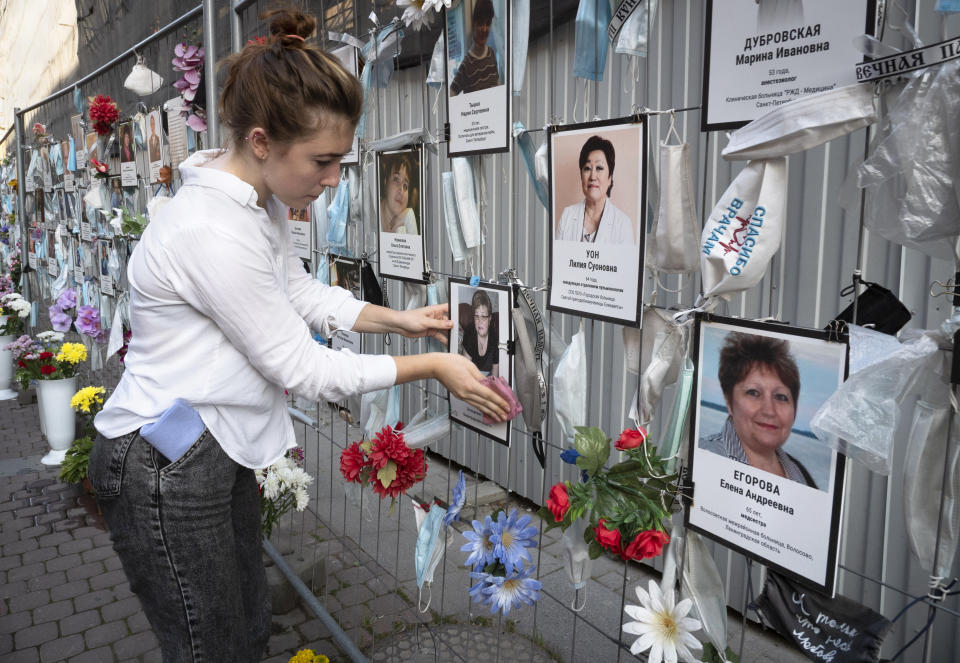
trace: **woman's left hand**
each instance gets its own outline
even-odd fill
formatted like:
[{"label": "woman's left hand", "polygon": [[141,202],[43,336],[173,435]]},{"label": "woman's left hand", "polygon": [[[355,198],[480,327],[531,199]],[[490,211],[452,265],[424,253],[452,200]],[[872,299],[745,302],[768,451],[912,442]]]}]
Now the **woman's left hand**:
[{"label": "woman's left hand", "polygon": [[438,304],[410,310],[397,312],[396,327],[396,332],[410,338],[431,337],[448,346],[448,332],[454,325],[448,317],[449,304]]}]

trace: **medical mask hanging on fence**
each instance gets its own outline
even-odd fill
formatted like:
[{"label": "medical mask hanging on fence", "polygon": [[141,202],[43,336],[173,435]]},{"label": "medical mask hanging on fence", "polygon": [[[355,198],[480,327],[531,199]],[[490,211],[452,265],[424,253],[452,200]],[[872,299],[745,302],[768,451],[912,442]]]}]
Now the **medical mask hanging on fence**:
[{"label": "medical mask hanging on fence", "polygon": [[570,583],[575,592],[570,608],[575,612],[579,612],[586,606],[588,581],[591,575],[592,563],[589,553],[589,547],[584,540],[584,533],[589,523],[586,518],[580,518],[572,523],[570,527],[563,532],[561,539],[563,565]]},{"label": "medical mask hanging on fence", "polygon": [[423,584],[432,585],[436,568],[442,559],[446,546],[453,535],[446,533],[442,527],[446,509],[436,504],[432,504],[427,511],[413,500],[411,500],[416,520],[417,536],[414,552],[418,591],[418,604],[420,612],[427,612],[432,598],[432,591],[428,596],[426,606],[422,605]]},{"label": "medical mask hanging on fence", "polygon": [[622,26],[616,40],[615,53],[640,57],[647,57],[649,27],[656,18],[659,0],[646,0],[636,7]]},{"label": "medical mask hanging on fence", "polygon": [[[666,139],[660,143],[660,188],[659,207],[653,234],[651,264],[659,271],[670,273],[689,273],[699,270],[699,258],[698,243],[699,229],[688,144],[682,142],[676,131],[674,118],[671,113],[670,126]],[[680,144],[670,144],[671,134]]]},{"label": "medical mask hanging on fence", "polygon": [[609,44],[608,45],[606,30],[612,17],[609,0],[580,0],[575,21],[575,39],[573,76],[598,82],[603,79]]},{"label": "medical mask hanging on fence", "polygon": [[553,395],[555,412],[560,424],[563,440],[561,446],[569,446],[575,436],[575,427],[586,425],[587,393],[587,369],[585,339],[585,334],[581,329],[573,337],[570,344],[564,352],[556,368],[553,378]]},{"label": "medical mask hanging on fence", "polygon": [[760,282],[772,257],[780,247],[786,211],[786,160],[781,158],[749,162],[721,196],[704,225],[700,243],[700,259],[704,297],[719,296],[728,300],[735,294],[748,289]]}]

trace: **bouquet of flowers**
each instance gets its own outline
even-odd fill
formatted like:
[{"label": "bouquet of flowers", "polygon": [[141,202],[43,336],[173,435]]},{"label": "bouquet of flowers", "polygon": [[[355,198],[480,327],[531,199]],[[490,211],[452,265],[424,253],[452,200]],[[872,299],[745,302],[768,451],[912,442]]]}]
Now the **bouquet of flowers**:
[{"label": "bouquet of flowers", "polygon": [[108,334],[101,328],[100,311],[93,306],[83,305],[77,306],[78,296],[75,290],[68,288],[61,293],[54,304],[49,307],[48,311],[50,321],[54,331],[61,332],[69,332],[72,325],[80,333],[100,343],[106,343]]},{"label": "bouquet of flowers", "polygon": [[98,95],[95,97],[90,98],[89,115],[96,133],[101,136],[106,135],[111,133],[113,125],[119,118],[119,110],[115,101],[109,95]]},{"label": "bouquet of flowers", "polygon": [[172,61],[174,69],[184,73],[173,85],[178,91],[183,101],[183,109],[181,114],[187,118],[186,124],[197,132],[206,131],[206,118],[203,106],[204,97],[202,85],[203,79],[203,69],[205,52],[202,47],[181,42],[176,45],[174,50],[175,56]]},{"label": "bouquet of flowers", "polygon": [[19,242],[17,242],[17,247],[11,253],[7,259],[7,266],[13,289],[15,292],[19,292],[20,287],[19,285],[22,272],[22,261]]},{"label": "bouquet of flowers", "polygon": [[6,315],[6,320],[0,329],[0,335],[10,335],[23,333],[24,320],[31,312],[33,305],[18,293],[13,291],[13,283],[11,277],[4,275],[0,281],[0,292],[5,292],[0,297],[0,315]]},{"label": "bouquet of flowers", "polygon": [[298,447],[291,450],[277,462],[267,468],[256,470],[255,473],[260,492],[262,527],[263,537],[269,538],[274,527],[282,516],[294,507],[299,512],[305,509],[309,501],[307,486],[313,482],[313,478],[301,468],[304,456],[302,448]]},{"label": "bouquet of flowers", "polygon": [[35,141],[39,146],[43,141],[43,140],[47,135],[45,126],[39,122],[34,123],[32,129],[32,133]]},{"label": "bouquet of flowers", "polygon": [[90,158],[89,163],[95,170],[94,177],[98,179],[106,179],[110,177],[109,169],[109,165],[94,158]]},{"label": "bouquet of flowers", "polygon": [[288,663],[329,663],[329,658],[325,655],[321,654],[317,654],[311,649],[298,650],[297,653],[289,659]]},{"label": "bouquet of flowers", "polygon": [[667,471],[665,461],[646,442],[646,432],[641,429],[625,429],[613,446],[625,453],[627,459],[608,468],[604,467],[610,455],[610,441],[602,430],[596,427],[576,427],[575,448],[562,453],[565,461],[575,463],[582,472],[583,482],[562,481],[551,488],[546,507],[540,509],[540,515],[547,523],[548,529],[560,525],[564,530],[580,518],[588,517],[590,525],[583,534],[592,560],[606,550],[626,560],[638,560],[658,556],[669,541],[664,522],[670,515],[678,491],[676,475]]},{"label": "bouquet of flowers", "polygon": [[467,541],[460,550],[470,553],[465,563],[471,568],[470,577],[479,581],[470,588],[469,593],[473,600],[489,606],[492,614],[500,610],[504,615],[521,604],[530,605],[540,598],[541,582],[532,577],[535,570],[529,548],[536,547],[537,528],[530,525],[531,515],[518,516],[517,509],[511,509],[509,514],[501,510],[495,519],[488,515],[483,522],[474,520],[471,529],[463,533]]},{"label": "bouquet of flowers", "polygon": [[346,481],[361,484],[371,484],[374,492],[383,499],[389,496],[394,501],[426,476],[427,466],[423,449],[411,450],[405,443],[401,431],[402,424],[395,430],[388,425],[375,435],[373,440],[353,443],[341,452],[340,461],[340,471]]},{"label": "bouquet of flowers", "polygon": [[95,416],[102,408],[106,391],[103,386],[88,386],[81,389],[71,398],[70,406],[83,419],[79,429],[79,435],[67,451],[59,475],[60,480],[69,483],[80,483],[87,475],[89,464],[89,459],[96,433],[93,423]]},{"label": "bouquet of flowers", "polygon": [[64,333],[53,331],[38,333],[36,340],[24,335],[3,348],[11,352],[17,366],[16,379],[24,390],[28,388],[30,380],[49,380],[73,377],[77,374],[77,365],[87,359],[87,349],[80,343],[62,343]]}]

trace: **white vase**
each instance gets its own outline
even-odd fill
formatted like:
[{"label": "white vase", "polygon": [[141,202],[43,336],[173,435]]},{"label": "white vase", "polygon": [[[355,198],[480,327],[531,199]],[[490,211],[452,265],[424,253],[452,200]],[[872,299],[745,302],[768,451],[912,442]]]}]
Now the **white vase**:
[{"label": "white vase", "polygon": [[77,377],[52,380],[38,380],[37,385],[37,396],[42,428],[51,450],[40,460],[45,465],[60,465],[75,438],[75,415],[69,403],[77,390]]},{"label": "white vase", "polygon": [[[16,398],[17,394],[10,387],[14,372],[12,360],[12,353],[1,349],[16,340],[16,335],[0,335],[0,400],[7,400]],[[0,329],[6,324],[7,316],[0,314]]]}]

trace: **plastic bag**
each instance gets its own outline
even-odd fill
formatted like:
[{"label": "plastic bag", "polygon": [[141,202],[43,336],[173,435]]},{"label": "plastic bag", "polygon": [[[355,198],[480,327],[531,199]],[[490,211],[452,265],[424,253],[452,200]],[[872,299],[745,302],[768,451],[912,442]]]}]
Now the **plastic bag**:
[{"label": "plastic bag", "polygon": [[942,377],[939,383],[928,378],[937,373],[942,374],[943,357],[934,338],[925,333],[882,360],[851,375],[818,410],[811,419],[811,429],[815,435],[836,450],[862,463],[878,474],[889,475],[891,470],[891,455],[896,433],[905,416],[903,410],[910,407],[917,397],[917,391],[939,384],[945,389]]},{"label": "plastic bag", "polygon": [[955,177],[960,170],[960,123],[956,123],[956,110],[960,105],[960,87],[956,82],[960,73],[960,61],[950,61],[923,71],[911,79],[892,103],[889,112],[879,125],[870,155],[856,170],[841,203],[852,211],[858,208],[861,189],[866,189],[865,223],[868,227],[890,241],[920,250],[934,257],[951,258],[953,241],[960,232],[960,188]]}]

